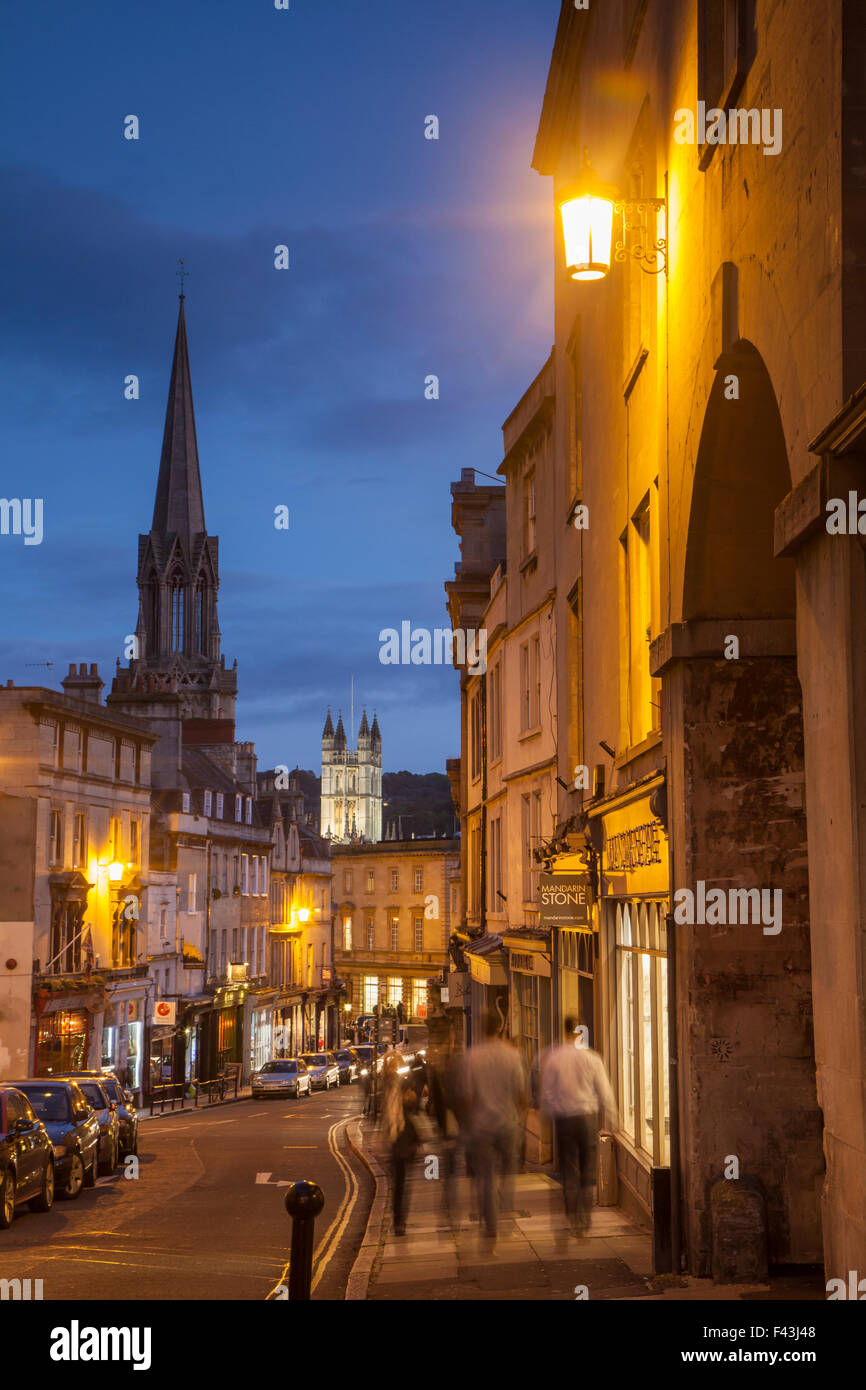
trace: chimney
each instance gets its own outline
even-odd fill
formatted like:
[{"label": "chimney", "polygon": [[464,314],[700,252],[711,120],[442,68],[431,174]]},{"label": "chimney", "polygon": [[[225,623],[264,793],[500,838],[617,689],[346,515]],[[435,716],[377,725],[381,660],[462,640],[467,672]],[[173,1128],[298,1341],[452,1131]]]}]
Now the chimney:
[{"label": "chimney", "polygon": [[89,671],[86,663],[81,663],[80,669],[76,670],[76,665],[71,662],[68,674],[61,683],[66,694],[71,697],[81,699],[98,705],[101,701],[101,693],[104,687],[104,683],[98,673],[98,668],[95,663],[90,665]]}]

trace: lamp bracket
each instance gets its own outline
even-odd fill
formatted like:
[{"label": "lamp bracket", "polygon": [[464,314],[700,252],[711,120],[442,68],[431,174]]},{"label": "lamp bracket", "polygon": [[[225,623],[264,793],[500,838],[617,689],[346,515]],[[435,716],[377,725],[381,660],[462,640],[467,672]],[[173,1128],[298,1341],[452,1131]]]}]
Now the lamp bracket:
[{"label": "lamp bracket", "polygon": [[[665,198],[643,198],[636,200],[620,200],[614,204],[614,212],[623,214],[623,238],[615,243],[613,259],[619,263],[630,258],[642,263],[640,268],[649,274],[667,273],[667,246],[666,235],[649,244],[648,215],[649,209],[665,211],[665,234],[667,230],[667,203]],[[640,235],[637,241],[629,245],[627,239],[629,232],[636,232]]]}]

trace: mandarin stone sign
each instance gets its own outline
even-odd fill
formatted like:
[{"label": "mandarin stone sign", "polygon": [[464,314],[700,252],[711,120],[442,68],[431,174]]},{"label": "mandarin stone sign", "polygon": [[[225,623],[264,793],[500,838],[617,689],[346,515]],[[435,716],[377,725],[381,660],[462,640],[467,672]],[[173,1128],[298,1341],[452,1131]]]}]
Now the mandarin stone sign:
[{"label": "mandarin stone sign", "polygon": [[589,925],[591,920],[592,892],[588,874],[540,874],[538,896],[541,925]]}]

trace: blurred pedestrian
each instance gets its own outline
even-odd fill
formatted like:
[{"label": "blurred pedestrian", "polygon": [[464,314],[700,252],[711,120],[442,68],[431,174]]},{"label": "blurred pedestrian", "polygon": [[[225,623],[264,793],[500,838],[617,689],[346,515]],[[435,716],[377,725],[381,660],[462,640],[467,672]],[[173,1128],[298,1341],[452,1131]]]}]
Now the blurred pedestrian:
[{"label": "blurred pedestrian", "polygon": [[404,1236],[408,1206],[406,1186],[407,1171],[417,1152],[421,1139],[417,1122],[418,1098],[413,1089],[404,1090],[398,1085],[391,1087],[387,1094],[393,1098],[389,1101],[385,1123],[386,1135],[390,1145],[392,1168],[393,1226],[395,1236]]},{"label": "blurred pedestrian", "polygon": [[[489,1013],[485,1022],[485,1041],[470,1048],[462,1065],[469,1148],[478,1190],[480,1215],[487,1243],[491,1253],[495,1246],[498,1228],[497,1204],[507,1211],[513,1209],[513,1182],[528,1101],[526,1073],[521,1056],[514,1046],[498,1036],[500,1024],[496,1014]],[[497,1200],[495,1170],[500,1178],[499,1204]]]},{"label": "blurred pedestrian", "polygon": [[435,1117],[440,1137],[440,1152],[442,1161],[443,1195],[446,1214],[453,1228],[459,1227],[459,1212],[457,1179],[462,1148],[461,1135],[461,1120],[466,1119],[462,1095],[462,1056],[451,1034],[443,1044],[431,1049],[427,1058],[428,1112]]},{"label": "blurred pedestrian", "polygon": [[600,1055],[585,1045],[585,1030],[579,1026],[575,1018],[569,1016],[564,1019],[565,1041],[546,1050],[541,1063],[541,1108],[553,1120],[566,1218],[574,1235],[585,1235],[589,1228],[593,1186],[596,1178],[597,1144],[600,1114],[606,1115],[610,1124],[614,1124],[616,1113],[615,1099]]}]

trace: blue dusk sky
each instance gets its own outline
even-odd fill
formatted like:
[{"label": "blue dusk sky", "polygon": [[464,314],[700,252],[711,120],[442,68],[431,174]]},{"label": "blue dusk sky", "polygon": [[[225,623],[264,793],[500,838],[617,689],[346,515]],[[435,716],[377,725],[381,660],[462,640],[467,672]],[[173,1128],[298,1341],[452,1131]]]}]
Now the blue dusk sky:
[{"label": "blue dusk sky", "polygon": [[[226,662],[238,661],[237,738],[256,740],[260,764],[319,768],[321,730],[328,705],[348,723],[350,678],[354,675],[356,726],[362,705],[379,713],[385,770],[439,771],[459,750],[457,674],[449,667],[382,666],[377,635],[385,627],[447,627],[444,589],[460,551],[450,523],[450,484],[469,466],[494,474],[502,456],[501,424],[543,364],[552,344],[552,187],[529,167],[560,4],[553,0],[293,0],[285,12],[268,0],[87,0],[82,4],[15,4],[4,12],[0,126],[3,191],[2,342],[3,497],[44,499],[42,544],[0,534],[0,680],[57,686],[71,661],[97,662],[107,685],[137,619],[137,535],[150,529],[178,307],[178,257],[187,262],[186,313],[207,529],[220,540],[220,622]],[[289,246],[290,269],[274,269],[275,245]],[[140,378],[140,400],[123,399],[127,375]],[[290,529],[274,530],[274,507],[289,507]],[[439,117],[440,140],[424,139],[424,117]],[[440,400],[424,400],[424,378],[440,379]],[[139,117],[140,139],[124,139],[126,116]]]}]

